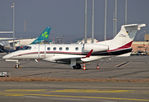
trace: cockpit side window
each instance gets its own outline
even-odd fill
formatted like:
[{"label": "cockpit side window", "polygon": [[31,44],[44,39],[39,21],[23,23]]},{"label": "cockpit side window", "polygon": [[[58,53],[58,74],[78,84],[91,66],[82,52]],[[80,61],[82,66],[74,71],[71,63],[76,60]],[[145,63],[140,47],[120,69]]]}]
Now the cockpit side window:
[{"label": "cockpit side window", "polygon": [[23,46],[19,47],[19,50],[30,50],[32,48],[29,46]]},{"label": "cockpit side window", "polygon": [[26,50],[30,50],[32,48],[29,46],[25,46],[24,49]]}]

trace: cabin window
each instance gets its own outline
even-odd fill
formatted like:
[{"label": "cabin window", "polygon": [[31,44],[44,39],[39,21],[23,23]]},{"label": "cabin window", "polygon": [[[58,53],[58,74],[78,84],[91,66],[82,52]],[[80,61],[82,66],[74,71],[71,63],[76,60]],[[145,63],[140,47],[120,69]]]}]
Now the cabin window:
[{"label": "cabin window", "polygon": [[50,50],[50,47],[48,47],[47,50]]},{"label": "cabin window", "polygon": [[66,47],[67,52],[69,49],[69,47]]},{"label": "cabin window", "polygon": [[76,51],[80,49],[78,48],[77,46],[75,49]]},{"label": "cabin window", "polygon": [[62,48],[62,47],[60,47],[59,49],[61,52]]},{"label": "cabin window", "polygon": [[53,50],[56,50],[56,47],[54,47]]}]

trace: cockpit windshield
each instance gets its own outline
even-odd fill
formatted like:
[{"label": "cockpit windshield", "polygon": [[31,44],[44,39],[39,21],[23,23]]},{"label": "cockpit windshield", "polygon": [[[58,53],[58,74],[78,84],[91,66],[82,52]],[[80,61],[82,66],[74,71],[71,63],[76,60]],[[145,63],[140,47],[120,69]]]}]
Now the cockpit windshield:
[{"label": "cockpit windshield", "polygon": [[32,48],[29,46],[20,46],[15,49],[17,50],[30,50]]}]

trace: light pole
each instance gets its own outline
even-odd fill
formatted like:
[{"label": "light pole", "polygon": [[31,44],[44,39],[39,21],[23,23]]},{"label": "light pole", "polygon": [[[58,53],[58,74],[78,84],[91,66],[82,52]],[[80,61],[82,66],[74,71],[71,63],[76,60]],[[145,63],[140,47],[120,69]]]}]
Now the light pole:
[{"label": "light pole", "polygon": [[115,0],[115,8],[114,12],[113,25],[113,37],[116,35],[117,31],[117,0]]},{"label": "light pole", "polygon": [[127,13],[128,3],[127,2],[129,1],[125,0],[125,26],[127,23]]},{"label": "light pole", "polygon": [[84,43],[87,43],[87,0],[85,0],[85,15],[84,13],[85,18],[84,25],[85,23],[84,34]]},{"label": "light pole", "polygon": [[106,30],[107,22],[107,0],[105,0],[105,13],[104,17],[105,15],[104,22],[104,40],[106,40],[106,35],[107,31],[106,33],[107,28]]},{"label": "light pole", "polygon": [[12,16],[13,24],[13,49],[15,49],[14,38],[15,40],[15,3],[13,2],[11,6],[11,7],[13,10],[13,18]]},{"label": "light pole", "polygon": [[92,43],[94,43],[94,0],[92,0]]}]

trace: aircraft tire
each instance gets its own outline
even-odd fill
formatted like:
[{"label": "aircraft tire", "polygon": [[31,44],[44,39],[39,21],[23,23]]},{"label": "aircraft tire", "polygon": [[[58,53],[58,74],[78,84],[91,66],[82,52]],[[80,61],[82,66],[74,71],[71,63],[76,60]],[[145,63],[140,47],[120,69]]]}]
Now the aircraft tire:
[{"label": "aircraft tire", "polygon": [[81,65],[79,64],[75,64],[77,65],[73,66],[73,69],[81,69]]}]

